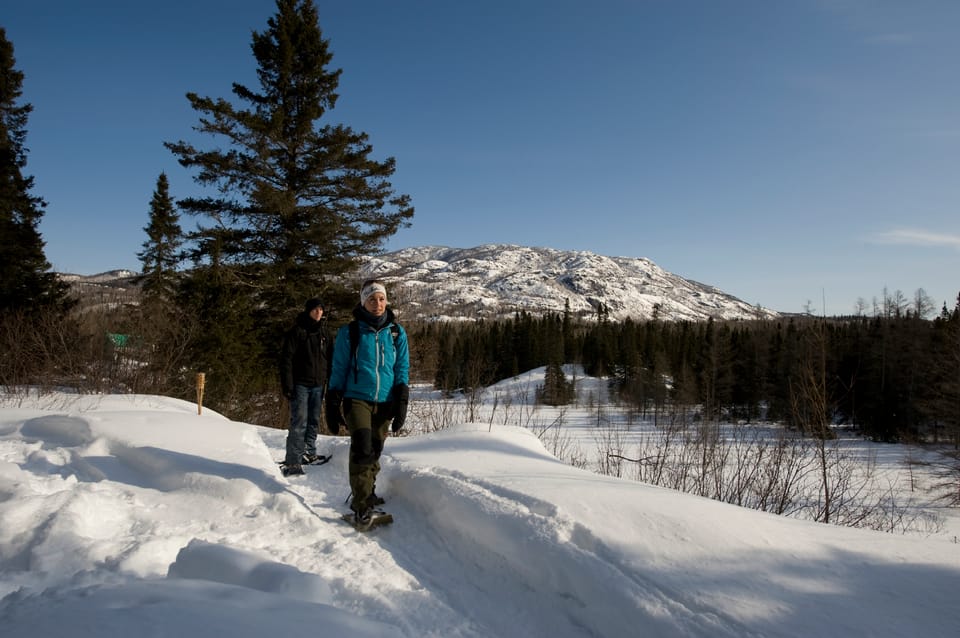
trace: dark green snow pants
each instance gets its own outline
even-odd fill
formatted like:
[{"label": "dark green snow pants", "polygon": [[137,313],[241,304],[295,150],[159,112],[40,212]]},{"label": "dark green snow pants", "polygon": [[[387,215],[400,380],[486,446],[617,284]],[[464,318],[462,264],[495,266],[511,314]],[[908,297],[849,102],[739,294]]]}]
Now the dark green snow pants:
[{"label": "dark green snow pants", "polygon": [[351,509],[362,512],[366,507],[367,500],[374,491],[376,479],[380,469],[379,461],[392,417],[389,403],[371,403],[356,399],[344,399],[344,415],[351,437],[349,461],[349,480],[352,493]]}]

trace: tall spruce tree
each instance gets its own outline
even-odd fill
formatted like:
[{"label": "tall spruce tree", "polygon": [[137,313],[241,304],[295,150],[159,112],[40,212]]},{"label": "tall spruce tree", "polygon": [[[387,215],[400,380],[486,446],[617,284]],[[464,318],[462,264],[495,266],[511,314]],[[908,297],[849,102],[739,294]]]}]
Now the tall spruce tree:
[{"label": "tall spruce tree", "polygon": [[17,104],[22,94],[23,73],[16,70],[13,45],[6,39],[6,30],[0,27],[0,253],[4,256],[0,261],[0,311],[32,312],[55,308],[66,309],[71,303],[67,296],[68,285],[60,281],[44,254],[44,243],[37,228],[47,203],[41,198],[30,194],[34,177],[22,175],[26,164],[25,138],[27,119],[33,107],[29,104]]},{"label": "tall spruce tree", "polygon": [[258,65],[259,93],[235,82],[232,92],[245,107],[191,93],[187,96],[193,108],[202,114],[197,131],[226,140],[227,147],[204,151],[185,141],[165,144],[185,167],[199,170],[195,178],[200,185],[217,188],[217,196],[180,200],[181,210],[200,217],[199,229],[192,237],[202,249],[215,233],[221,259],[258,298],[258,307],[275,314],[297,307],[305,297],[324,290],[353,267],[359,255],[380,249],[385,240],[414,216],[409,196],[396,193],[388,180],[395,170],[395,159],[374,160],[367,135],[343,125],[318,123],[336,105],[340,70],[327,70],[333,57],[320,30],[316,8],[311,0],[276,0],[277,14],[268,21],[268,30],[253,34],[251,48]]},{"label": "tall spruce tree", "polygon": [[[934,441],[938,442],[941,427],[951,442],[955,451],[960,451],[960,294],[952,312],[946,310],[945,304],[940,316],[933,322],[934,330],[934,337],[931,348],[936,354],[931,363],[933,378],[924,409],[934,420]],[[960,503],[960,491],[956,496],[956,500]]]},{"label": "tall spruce tree", "polygon": [[544,380],[544,385],[538,390],[538,397],[541,403],[552,406],[560,406],[569,404],[574,398],[574,391],[573,383],[567,381],[562,365],[556,361],[552,361],[546,365]]},{"label": "tall spruce tree", "polygon": [[148,238],[138,256],[142,264],[142,287],[146,298],[161,301],[172,300],[177,282],[177,267],[180,262],[180,249],[183,239],[179,218],[174,202],[169,193],[169,182],[165,173],[161,173],[151,200],[148,225],[144,228]]}]

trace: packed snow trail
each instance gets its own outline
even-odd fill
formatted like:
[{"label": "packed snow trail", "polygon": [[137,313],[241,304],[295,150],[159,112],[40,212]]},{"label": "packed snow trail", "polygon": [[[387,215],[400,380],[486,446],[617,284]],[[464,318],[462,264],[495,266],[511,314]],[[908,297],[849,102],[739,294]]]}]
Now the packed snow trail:
[{"label": "packed snow trail", "polygon": [[[334,585],[334,595],[339,604],[364,616],[401,627],[411,635],[542,636],[599,636],[631,635],[640,624],[648,635],[750,636],[750,629],[676,592],[665,590],[616,564],[618,557],[588,530],[562,514],[550,503],[439,467],[403,463],[403,454],[388,451],[400,441],[392,438],[384,457],[378,492],[389,499],[385,509],[396,516],[395,524],[358,539],[343,529],[338,534],[345,539],[323,550],[323,566],[300,562],[299,568],[348,574]],[[330,465],[289,481],[291,490],[303,496],[304,503],[326,520],[345,508],[347,452],[339,449]],[[411,616],[396,599],[399,594],[410,605],[432,604],[449,610],[451,627],[410,627]],[[280,454],[282,437],[266,432],[263,438]],[[349,443],[341,439],[320,439],[320,445],[344,447]],[[382,579],[383,592],[373,592],[365,585]],[[500,455],[511,446],[493,436]],[[436,454],[443,454],[443,436],[438,434]],[[515,448],[516,453],[537,454],[535,449]],[[580,472],[561,464],[562,471]],[[431,448],[421,440],[417,449]],[[543,463],[555,462],[543,453]],[[368,570],[380,575],[372,579]]]},{"label": "packed snow trail", "polygon": [[[464,424],[428,435],[388,440],[378,490],[397,522],[369,537],[375,559],[358,567],[347,562],[340,567],[346,574],[352,567],[367,599],[377,601],[367,569],[378,570],[385,582],[416,583],[420,589],[409,592],[408,602],[426,600],[449,613],[450,626],[417,626],[417,614],[378,603],[348,607],[364,616],[402,627],[407,634],[499,636],[624,636],[737,636],[856,635],[864,633],[894,636],[909,634],[932,609],[949,609],[948,594],[933,587],[919,606],[903,601],[931,583],[960,584],[960,564],[953,545],[794,520],[572,468],[549,455],[533,433],[519,428]],[[340,508],[347,493],[345,448],[328,467],[336,473],[290,485],[295,491],[319,483],[338,497],[319,496],[317,506]],[[873,609],[868,618],[849,614],[851,600],[862,600]],[[342,604],[355,596],[352,583],[344,582]],[[336,439],[329,444],[346,447],[348,441]],[[279,439],[270,444],[279,455]]]}]

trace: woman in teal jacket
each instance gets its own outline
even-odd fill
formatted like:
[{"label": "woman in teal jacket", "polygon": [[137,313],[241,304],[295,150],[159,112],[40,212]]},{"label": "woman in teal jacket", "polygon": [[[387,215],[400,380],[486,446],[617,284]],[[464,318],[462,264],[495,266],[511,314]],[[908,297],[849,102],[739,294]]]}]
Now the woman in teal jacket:
[{"label": "woman in teal jacket", "polygon": [[326,403],[328,428],[335,433],[341,422],[345,422],[351,434],[349,477],[352,494],[351,508],[357,525],[362,527],[370,524],[373,507],[384,502],[375,493],[375,482],[380,469],[379,460],[389,428],[398,433],[404,426],[409,398],[409,353],[406,332],[396,321],[393,311],[387,307],[387,297],[384,283],[368,279],[361,288],[360,303],[353,311],[354,321],[340,328],[336,337]]}]

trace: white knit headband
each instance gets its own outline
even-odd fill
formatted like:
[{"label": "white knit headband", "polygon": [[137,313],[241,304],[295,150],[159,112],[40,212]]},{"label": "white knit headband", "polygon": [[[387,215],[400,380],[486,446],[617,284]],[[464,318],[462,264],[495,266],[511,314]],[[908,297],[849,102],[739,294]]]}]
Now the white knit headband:
[{"label": "white knit headband", "polygon": [[360,295],[361,303],[363,306],[371,295],[377,292],[381,292],[386,300],[386,290],[383,284],[377,282],[373,282],[362,288]]}]

